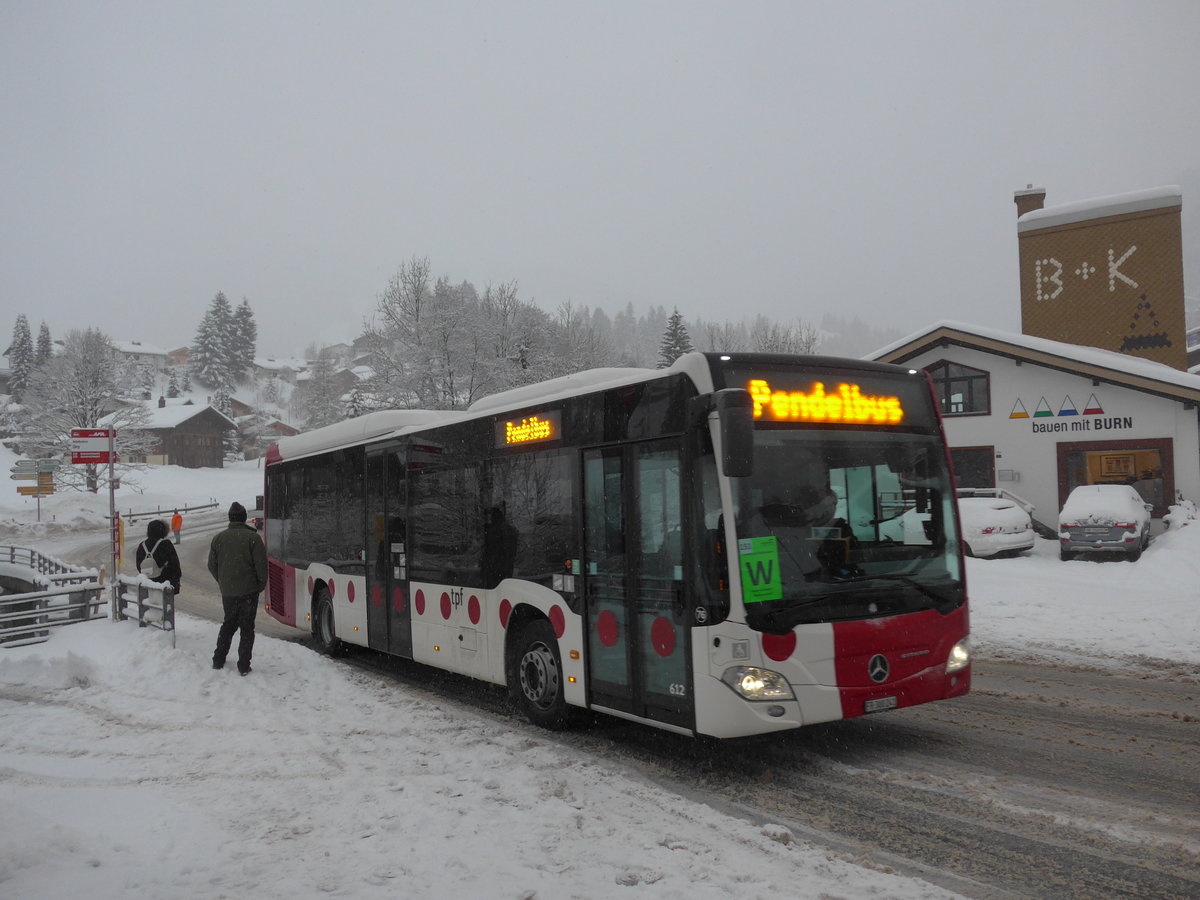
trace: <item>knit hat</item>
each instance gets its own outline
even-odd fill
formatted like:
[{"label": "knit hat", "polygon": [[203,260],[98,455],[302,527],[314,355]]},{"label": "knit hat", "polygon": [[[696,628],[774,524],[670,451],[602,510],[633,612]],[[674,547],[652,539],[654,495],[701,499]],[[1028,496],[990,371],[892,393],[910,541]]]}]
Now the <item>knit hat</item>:
[{"label": "knit hat", "polygon": [[245,523],[247,520],[247,513],[245,508],[238,502],[234,501],[229,508],[228,517],[231,522],[238,522]]}]

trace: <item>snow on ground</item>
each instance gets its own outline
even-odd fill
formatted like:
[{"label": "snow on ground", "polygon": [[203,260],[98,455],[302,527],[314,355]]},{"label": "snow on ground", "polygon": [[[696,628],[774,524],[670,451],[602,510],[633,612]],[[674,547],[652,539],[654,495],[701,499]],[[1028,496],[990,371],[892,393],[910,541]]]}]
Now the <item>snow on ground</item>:
[{"label": "snow on ground", "polygon": [[[503,721],[452,706],[436,693],[380,682],[296,644],[258,636],[252,676],[210,669],[214,624],[181,615],[175,650],[161,632],[103,621],[60,628],[46,644],[0,651],[0,895],[16,897],[300,897],[607,898],[951,897],[918,880],[869,869],[793,838],[783,827],[733,818],[649,784],[617,764],[577,754],[517,720]],[[1140,656],[1200,670],[1200,521],[1160,535],[1138,562],[1059,561],[1055,543],[1041,540],[1032,554],[1014,559],[967,561],[975,651],[986,656],[1029,654],[1126,667]],[[63,493],[42,501],[43,524],[35,524],[35,506],[12,492],[0,498],[0,542],[32,547],[70,561],[71,547],[104,526],[108,498]],[[261,490],[261,469],[246,462],[221,470],[156,469],[142,475],[141,495],[118,493],[121,511],[252,500]]]}]

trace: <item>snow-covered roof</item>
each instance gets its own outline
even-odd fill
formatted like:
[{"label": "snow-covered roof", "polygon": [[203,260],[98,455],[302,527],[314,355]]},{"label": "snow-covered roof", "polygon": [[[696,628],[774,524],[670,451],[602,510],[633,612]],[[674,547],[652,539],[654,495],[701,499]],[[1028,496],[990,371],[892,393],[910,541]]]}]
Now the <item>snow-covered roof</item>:
[{"label": "snow-covered roof", "polygon": [[971,345],[973,338],[987,350],[1034,361],[1048,362],[1047,357],[1074,364],[1071,368],[1086,368],[1088,375],[1136,387],[1170,386],[1175,389],[1167,392],[1176,395],[1194,394],[1200,400],[1200,376],[1157,362],[1113,351],[1067,343],[949,320],[942,320],[864,356],[866,360],[903,362],[942,340]]},{"label": "snow-covered roof", "polygon": [[167,351],[155,345],[144,342],[134,341],[113,340],[112,343],[115,349],[120,352],[129,355],[148,355],[167,356]]},{"label": "snow-covered roof", "polygon": [[[195,404],[187,405],[168,401],[168,405],[161,408],[153,404],[147,407],[148,417],[146,424],[138,427],[149,429],[171,429],[209,410],[225,419],[231,427],[236,427],[236,422],[226,416],[214,407],[201,404]],[[104,426],[112,416],[106,416],[101,419],[99,425]]]},{"label": "snow-covered roof", "polygon": [[279,371],[286,369],[297,371],[305,369],[309,365],[305,359],[285,357],[269,357],[257,356],[254,360],[254,366],[265,371]]},{"label": "snow-covered roof", "polygon": [[1182,192],[1178,185],[1167,185],[1153,188],[1068,203],[1030,211],[1018,218],[1018,233],[1085,221],[1098,218],[1182,205]]}]

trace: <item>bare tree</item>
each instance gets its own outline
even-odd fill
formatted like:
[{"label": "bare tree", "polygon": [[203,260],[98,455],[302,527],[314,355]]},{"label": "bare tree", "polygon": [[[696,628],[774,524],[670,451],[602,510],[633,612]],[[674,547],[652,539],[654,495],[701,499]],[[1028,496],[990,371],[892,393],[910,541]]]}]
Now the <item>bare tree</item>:
[{"label": "bare tree", "polygon": [[798,320],[788,323],[775,322],[759,314],[750,328],[750,343],[753,349],[758,352],[801,354],[813,353],[818,340],[818,335],[815,328]]},{"label": "bare tree", "polygon": [[[130,395],[138,386],[119,383],[117,356],[110,339],[98,330],[90,328],[84,331],[73,330],[66,336],[62,352],[53,356],[32,373],[29,385],[24,425],[26,430],[23,448],[26,452],[41,457],[70,459],[72,429],[112,428],[116,430],[116,450],[121,464],[115,471],[126,473],[142,467],[129,461],[146,455],[157,441],[145,428],[149,415],[145,407]],[[94,492],[107,483],[107,467],[88,464],[60,468],[56,480],[61,486]]]},{"label": "bare tree", "polygon": [[704,337],[705,349],[712,352],[737,352],[744,349],[746,339],[744,326],[728,321],[722,323],[712,322],[702,322],[700,332]]}]

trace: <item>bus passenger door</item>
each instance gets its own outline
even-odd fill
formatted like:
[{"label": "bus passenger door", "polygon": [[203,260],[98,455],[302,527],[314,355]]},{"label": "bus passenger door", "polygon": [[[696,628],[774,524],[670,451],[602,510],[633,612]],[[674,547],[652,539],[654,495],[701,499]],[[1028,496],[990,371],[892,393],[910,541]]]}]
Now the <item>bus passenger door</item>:
[{"label": "bus passenger door", "polygon": [[682,459],[677,444],[659,441],[618,448],[588,451],[584,454],[585,516],[584,571],[589,633],[588,648],[590,697],[593,705],[689,729],[694,723],[690,675],[690,635],[684,605],[681,483]]},{"label": "bus passenger door", "polygon": [[412,658],[411,615],[407,582],[407,554],[405,527],[406,498],[405,491],[404,447],[370,452],[367,456],[367,524],[369,541],[367,551],[368,607],[368,638],[370,648]]}]

